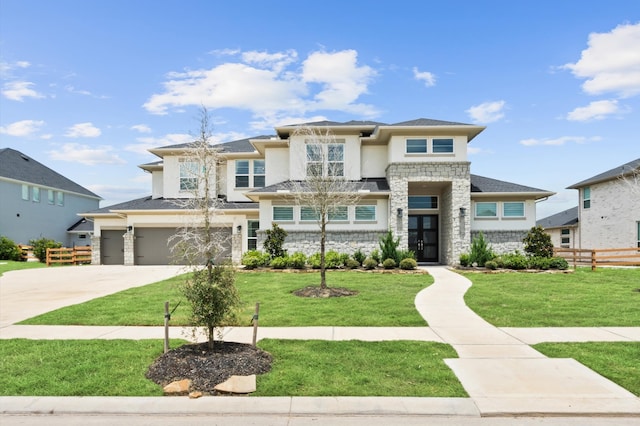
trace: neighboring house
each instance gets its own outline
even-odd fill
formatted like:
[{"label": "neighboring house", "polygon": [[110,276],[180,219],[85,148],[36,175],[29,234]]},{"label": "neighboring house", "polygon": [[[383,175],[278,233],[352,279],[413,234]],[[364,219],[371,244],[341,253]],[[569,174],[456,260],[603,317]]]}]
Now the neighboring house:
[{"label": "neighboring house", "polygon": [[578,221],[579,231],[572,247],[587,249],[622,248],[640,247],[640,158],[627,163],[572,185],[567,189],[577,189],[579,194]]},{"label": "neighboring house", "polygon": [[2,148],[0,154],[0,234],[9,238],[19,244],[27,244],[31,239],[48,238],[61,242],[64,246],[90,245],[91,226],[73,232],[73,228],[81,221],[77,213],[98,209],[101,197],[47,167],[30,157],[10,148]]},{"label": "neighboring house", "polygon": [[567,248],[578,248],[579,234],[578,207],[574,207],[537,221],[537,225],[542,226],[547,234],[549,234],[554,247]]},{"label": "neighboring house", "polygon": [[[308,123],[304,125],[330,131],[335,137],[330,147],[332,167],[344,178],[362,185],[359,203],[338,209],[327,227],[327,250],[352,253],[359,249],[368,254],[378,246],[379,238],[389,230],[400,239],[400,248],[415,250],[418,261],[451,264],[458,263],[460,254],[469,251],[472,238],[482,231],[497,253],[522,248],[522,239],[536,222],[536,201],[552,196],[552,192],[473,175],[467,155],[467,144],[486,128],[480,126],[426,119],[390,124],[364,121]],[[276,135],[239,140],[218,145],[222,157],[218,170],[211,172],[217,183],[214,195],[225,200],[215,223],[231,237],[225,254],[237,263],[244,251],[262,247],[266,231],[276,222],[288,232],[284,247],[290,252],[301,251],[310,254],[319,251],[319,229],[308,209],[293,202],[287,182],[293,181],[305,182],[307,170],[316,166],[313,153],[317,149],[302,136],[294,135],[297,125],[275,127]],[[145,264],[170,263],[171,255],[167,240],[184,221],[185,212],[174,201],[190,196],[186,173],[190,168],[186,157],[192,144],[183,144],[150,149],[162,160],[139,166],[152,175],[152,195],[83,214],[94,221],[93,263]]]}]

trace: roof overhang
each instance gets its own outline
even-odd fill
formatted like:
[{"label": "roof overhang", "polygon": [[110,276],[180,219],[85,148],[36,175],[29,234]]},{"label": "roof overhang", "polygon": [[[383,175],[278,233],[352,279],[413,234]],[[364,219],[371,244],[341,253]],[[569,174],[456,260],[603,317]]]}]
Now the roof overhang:
[{"label": "roof overhang", "polygon": [[552,196],[556,194],[555,192],[545,191],[538,192],[471,192],[470,194],[472,199],[474,198],[478,198],[497,199],[501,198],[522,199],[532,199],[536,200],[546,198]]},{"label": "roof overhang", "polygon": [[371,144],[387,144],[392,135],[418,136],[426,134],[436,136],[454,136],[465,135],[467,138],[467,142],[469,142],[487,128],[485,126],[463,125],[440,125],[436,126],[378,126],[375,132],[368,137],[363,137],[361,142]]}]

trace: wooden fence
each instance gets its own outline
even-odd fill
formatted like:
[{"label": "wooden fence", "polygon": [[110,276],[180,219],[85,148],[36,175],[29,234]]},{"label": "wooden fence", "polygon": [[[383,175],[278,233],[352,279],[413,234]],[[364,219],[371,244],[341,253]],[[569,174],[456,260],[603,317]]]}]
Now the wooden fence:
[{"label": "wooden fence", "polygon": [[91,246],[77,246],[73,248],[47,248],[46,255],[46,264],[49,266],[54,263],[88,264],[91,263]]},{"label": "wooden fence", "polygon": [[574,268],[578,265],[586,266],[590,265],[592,270],[596,270],[597,266],[640,266],[640,248],[624,248],[602,249],[581,249],[559,248],[554,248],[554,255],[566,259],[569,264],[572,264]]},{"label": "wooden fence", "polygon": [[19,244],[18,246],[21,251],[21,260],[24,261],[38,261],[33,252],[33,247],[29,245],[27,245]]}]

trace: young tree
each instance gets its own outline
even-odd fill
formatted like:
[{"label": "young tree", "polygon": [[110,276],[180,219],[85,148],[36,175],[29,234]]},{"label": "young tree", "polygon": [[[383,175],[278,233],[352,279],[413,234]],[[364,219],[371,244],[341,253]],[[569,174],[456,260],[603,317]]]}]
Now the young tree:
[{"label": "young tree", "polygon": [[173,253],[179,263],[184,263],[191,271],[181,288],[183,294],[191,306],[193,326],[206,326],[209,345],[213,347],[215,336],[215,329],[224,325],[232,320],[240,303],[235,283],[235,273],[231,265],[216,262],[229,242],[229,236],[222,228],[214,226],[216,217],[221,214],[222,200],[217,196],[216,185],[217,172],[220,161],[219,149],[211,145],[211,126],[208,111],[203,106],[200,116],[200,129],[196,140],[187,146],[184,154],[180,160],[180,189],[189,193],[188,197],[172,201],[183,211],[184,223],[177,233],[169,239]]},{"label": "young tree", "polygon": [[531,255],[545,258],[549,258],[553,257],[553,244],[551,240],[551,236],[545,232],[543,227],[538,225],[530,229],[523,240],[525,252]]},{"label": "young tree", "polygon": [[299,181],[289,181],[290,193],[297,205],[301,207],[302,214],[315,219],[320,231],[320,289],[327,290],[325,253],[326,251],[327,225],[333,217],[345,216],[349,206],[357,204],[362,196],[359,191],[364,186],[362,181],[351,181],[346,178],[344,156],[344,144],[338,142],[333,134],[329,130],[323,131],[316,127],[300,126],[294,131],[293,136],[303,137],[305,144],[304,151],[305,155],[306,179]]}]

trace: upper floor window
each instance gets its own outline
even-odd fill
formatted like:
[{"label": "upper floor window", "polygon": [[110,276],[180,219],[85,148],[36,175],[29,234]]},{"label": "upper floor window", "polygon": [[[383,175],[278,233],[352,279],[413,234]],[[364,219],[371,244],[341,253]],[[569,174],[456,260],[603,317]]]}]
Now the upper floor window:
[{"label": "upper floor window", "polygon": [[179,162],[179,191],[192,191],[198,189],[198,164],[197,162],[185,159],[181,159]]},{"label": "upper floor window", "polygon": [[306,173],[307,177],[320,176],[344,176],[344,144],[340,143],[322,144],[314,144],[310,143],[306,145]]},{"label": "upper floor window", "polygon": [[497,203],[493,202],[479,202],[475,204],[475,217],[497,217]]},{"label": "upper floor window", "polygon": [[438,209],[438,196],[408,196],[408,209]]},{"label": "upper floor window", "polygon": [[376,221],[376,205],[356,205],[355,208],[355,221]]},{"label": "upper floor window", "polygon": [[24,184],[22,186],[22,199],[26,201],[29,201],[30,197],[29,190],[29,186]]},{"label": "upper floor window", "polygon": [[433,153],[452,153],[454,152],[453,143],[453,139],[447,138],[449,139],[433,139],[432,144],[433,142]]},{"label": "upper floor window", "polygon": [[59,206],[63,206],[64,204],[64,193],[59,191],[57,193],[57,205]]},{"label": "upper floor window", "polygon": [[590,187],[584,187],[582,192],[583,198],[582,196],[583,208],[585,209],[589,209],[590,207],[591,198],[590,191]]},{"label": "upper floor window", "polygon": [[427,139],[406,139],[406,153],[427,153]]},{"label": "upper floor window", "polygon": [[48,192],[48,204],[52,205],[55,204],[55,194],[53,190],[50,189],[46,192]]},{"label": "upper floor window", "polygon": [[235,183],[235,188],[243,188],[254,187],[256,188],[265,186],[265,160],[236,160],[235,163],[236,170]]},{"label": "upper floor window", "polygon": [[235,177],[235,187],[240,188],[244,188],[249,187],[249,160],[236,160],[235,163],[236,170],[235,171],[236,176]]},{"label": "upper floor window", "polygon": [[40,202],[40,188],[34,186],[32,190],[32,201],[35,202]]},{"label": "upper floor window", "polygon": [[253,187],[257,188],[265,186],[265,160],[253,160]]},{"label": "upper floor window", "polygon": [[503,202],[503,217],[525,217],[524,202]]},{"label": "upper floor window", "polygon": [[568,235],[570,234],[570,230],[567,228],[565,228],[561,230],[561,235]]}]

